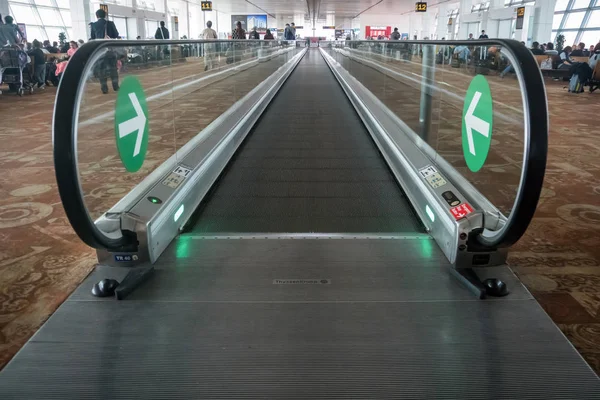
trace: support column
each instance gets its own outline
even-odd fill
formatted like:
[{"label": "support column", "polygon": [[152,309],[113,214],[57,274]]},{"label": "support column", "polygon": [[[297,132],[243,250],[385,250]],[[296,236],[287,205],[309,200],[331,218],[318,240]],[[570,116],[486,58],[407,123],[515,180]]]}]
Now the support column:
[{"label": "support column", "polygon": [[442,4],[438,6],[438,16],[436,32],[435,33],[438,40],[440,40],[443,38],[450,39],[450,36],[448,32],[448,18],[449,20],[448,14],[449,8],[446,4]]},{"label": "support column", "polygon": [[8,15],[10,15],[9,9],[8,0],[0,0],[0,14],[2,15],[2,19],[3,18]]},{"label": "support column", "polygon": [[530,23],[530,20],[533,15],[535,8],[527,6],[525,9],[525,13],[523,23],[523,29],[515,29],[515,40],[525,42],[528,47],[531,44],[529,39],[532,33],[532,27]]},{"label": "support column", "polygon": [[[142,17],[137,17],[136,19],[137,31],[137,35],[139,35],[142,39],[146,39],[147,38],[146,27],[145,19],[142,15]],[[132,0],[132,8],[137,10],[138,9],[137,4],[137,0]]]},{"label": "support column", "polygon": [[89,25],[92,21],[90,16],[97,10],[90,10],[90,2],[86,0],[70,0],[70,4],[72,24],[73,37],[69,38],[71,40],[76,40],[83,39],[87,41],[90,36],[90,29]]},{"label": "support column", "polygon": [[[547,0],[543,2],[535,2],[536,4],[532,34],[533,40],[541,43],[550,42],[552,34],[552,27],[556,2],[556,0]],[[538,7],[538,3],[541,5]]]},{"label": "support column", "polygon": [[464,40],[468,38],[468,33],[473,33],[474,37],[477,38],[476,32],[468,32],[468,22],[465,22],[464,15],[470,15],[474,0],[460,0],[460,7],[459,11],[460,17],[460,23],[459,30],[457,35],[456,40]]}]

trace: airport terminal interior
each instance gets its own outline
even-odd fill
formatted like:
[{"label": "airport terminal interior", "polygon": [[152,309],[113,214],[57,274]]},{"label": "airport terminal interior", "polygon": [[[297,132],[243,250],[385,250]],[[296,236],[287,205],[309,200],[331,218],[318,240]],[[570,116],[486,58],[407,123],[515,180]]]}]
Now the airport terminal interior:
[{"label": "airport terminal interior", "polygon": [[600,120],[600,0],[344,0],[0,0],[0,399],[215,399],[220,398],[323,399],[600,399],[600,144],[596,143]]}]

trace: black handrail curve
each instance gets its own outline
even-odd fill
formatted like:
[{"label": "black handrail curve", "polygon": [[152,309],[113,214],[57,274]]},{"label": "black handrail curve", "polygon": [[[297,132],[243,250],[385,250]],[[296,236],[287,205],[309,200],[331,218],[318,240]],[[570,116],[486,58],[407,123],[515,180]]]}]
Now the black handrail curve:
[{"label": "black handrail curve", "polygon": [[520,81],[525,102],[525,145],[520,184],[511,212],[504,225],[500,230],[490,234],[484,231],[475,237],[479,245],[489,249],[508,247],[517,242],[526,231],[535,213],[543,185],[547,159],[548,143],[548,113],[546,92],[542,74],[533,54],[523,45],[518,41],[510,39],[480,39],[478,40],[444,41],[437,40],[395,41],[379,41],[371,40],[349,41],[350,44],[360,42],[371,44],[385,44],[391,47],[406,45],[437,45],[441,46],[462,45],[470,47],[479,46],[498,46],[507,50],[517,61],[519,65],[514,65],[516,71],[522,75]]},{"label": "black handrail curve", "polygon": [[[56,94],[53,118],[53,142],[55,173],[59,194],[68,219],[79,238],[90,247],[115,251],[135,251],[138,243],[135,234],[125,231],[120,238],[111,238],[104,233],[95,225],[90,216],[83,197],[83,191],[78,177],[76,133],[80,84],[90,61],[95,54],[104,49],[111,47],[127,47],[169,45],[242,42],[249,42],[241,40],[131,40],[95,40],[84,44],[71,58],[63,74]],[[271,43],[278,41],[267,41]]]}]

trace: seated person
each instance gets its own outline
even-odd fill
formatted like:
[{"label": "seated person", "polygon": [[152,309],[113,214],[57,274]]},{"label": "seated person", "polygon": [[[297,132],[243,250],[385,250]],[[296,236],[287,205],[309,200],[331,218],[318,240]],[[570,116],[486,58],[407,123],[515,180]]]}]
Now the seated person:
[{"label": "seated person", "polygon": [[570,56],[572,52],[572,47],[570,46],[566,46],[560,54],[560,61],[556,69],[560,69],[569,68],[572,66],[573,62],[570,57]]},{"label": "seated person", "polygon": [[462,45],[455,47],[453,54],[454,54],[458,55],[458,59],[462,62],[468,62],[469,56],[470,58],[471,53],[468,47],[463,45]]},{"label": "seated person", "polygon": [[532,54],[537,55],[544,55],[544,51],[540,48],[540,46],[539,42],[536,41],[532,43],[532,47],[530,50]]},{"label": "seated person", "polygon": [[588,63],[593,72],[595,70],[596,66],[600,61],[600,43],[599,43],[595,46],[596,47],[592,46],[590,47],[595,49],[594,53],[591,54]]},{"label": "seated person", "polygon": [[69,44],[70,48],[67,51],[67,55],[70,57],[72,57],[74,53],[78,50],[78,43],[74,41],[70,41]]},{"label": "seated person", "polygon": [[544,54],[551,55],[558,55],[558,52],[554,49],[554,45],[552,42],[548,42],[546,45],[546,49],[544,53]]},{"label": "seated person", "polygon": [[570,56],[573,57],[581,57],[586,56],[585,51],[585,44],[583,43],[579,43],[579,45],[571,52]]}]

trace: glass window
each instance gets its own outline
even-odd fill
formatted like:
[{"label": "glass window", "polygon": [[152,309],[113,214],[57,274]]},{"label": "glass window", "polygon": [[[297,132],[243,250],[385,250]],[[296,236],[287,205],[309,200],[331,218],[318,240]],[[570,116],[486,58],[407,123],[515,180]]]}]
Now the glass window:
[{"label": "glass window", "polygon": [[[39,26],[29,25],[27,26],[26,27],[26,33],[27,39],[30,43],[31,42],[35,39],[39,41],[47,40],[48,38],[45,31]],[[57,37],[56,39],[53,40],[57,40]]]},{"label": "glass window", "polygon": [[561,34],[565,36],[564,47],[569,46],[571,46],[576,43],[575,42],[578,31],[571,31],[567,32],[561,32]]},{"label": "glass window", "polygon": [[561,23],[564,15],[564,13],[559,13],[561,14],[554,14],[553,20],[552,29],[559,29]]},{"label": "glass window", "polygon": [[119,33],[119,36],[122,37],[126,38],[128,37],[127,26],[127,19],[123,17],[114,17],[113,20],[117,29]]},{"label": "glass window", "polygon": [[590,6],[590,2],[593,0],[575,0],[573,5],[571,9],[576,9],[587,8]]},{"label": "glass window", "polygon": [[61,8],[70,9],[70,1],[68,0],[55,0],[57,4],[58,7]]},{"label": "glass window", "polygon": [[71,14],[70,10],[65,10],[63,9],[59,11],[62,17],[63,23],[64,21],[65,26],[69,27],[72,26]]},{"label": "glass window", "polygon": [[569,2],[569,0],[557,0],[556,2],[555,11],[563,11],[567,9]]},{"label": "glass window", "polygon": [[588,48],[589,50],[590,45],[594,45],[594,46],[598,43],[600,43],[600,31],[584,31],[581,37],[580,41],[584,43],[585,43],[587,49]]},{"label": "glass window", "polygon": [[566,29],[573,29],[580,28],[584,17],[586,13],[587,12],[581,11],[583,12],[575,12],[569,13],[567,14],[567,18],[563,28]]},{"label": "glass window", "polygon": [[26,5],[11,4],[10,7],[11,13],[14,18],[16,23],[22,23],[34,25],[42,25],[41,21],[37,17],[37,13],[35,13],[33,7]]},{"label": "glass window", "polygon": [[64,28],[60,27],[45,27],[45,29],[48,35],[50,41],[58,41],[58,39],[59,33],[64,32],[67,34],[67,40],[73,40],[73,39]]},{"label": "glass window", "polygon": [[39,6],[44,6],[53,7],[54,5],[52,1],[53,0],[33,0],[35,1],[31,1],[31,3],[34,3]]},{"label": "glass window", "polygon": [[587,26],[587,28],[597,27],[596,28],[600,27],[600,10],[595,10],[591,13]]},{"label": "glass window", "polygon": [[38,8],[37,10],[41,18],[43,25],[49,25],[58,26],[62,25],[61,19],[57,9],[47,8]]}]

